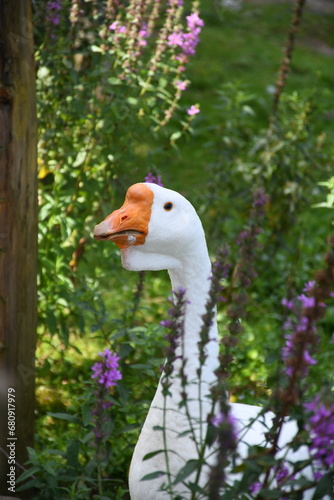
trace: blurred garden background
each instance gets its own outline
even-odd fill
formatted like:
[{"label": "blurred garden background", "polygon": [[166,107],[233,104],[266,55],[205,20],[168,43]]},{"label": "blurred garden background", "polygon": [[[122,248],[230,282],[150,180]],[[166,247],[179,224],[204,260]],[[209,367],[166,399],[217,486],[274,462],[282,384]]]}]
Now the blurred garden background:
[{"label": "blurred garden background", "polygon": [[[160,323],[167,315],[170,286],[167,273],[130,273],[122,268],[118,248],[111,243],[99,243],[92,238],[93,227],[122,203],[127,187],[151,174],[161,176],[164,186],[179,191],[194,204],[204,225],[211,256],[225,243],[231,246],[231,261],[238,262],[238,237],[249,223],[253,191],[260,186],[269,196],[254,263],[257,275],[247,291],[242,337],[233,352],[228,385],[232,401],[260,404],[269,398],[276,384],[286,316],[281,300],[297,297],[322,265],[328,237],[333,231],[334,183],[334,7],[332,2],[306,1],[300,17],[294,10],[304,2],[241,0],[203,0],[199,2],[156,2],[33,0],[39,134],[39,265],[38,288],[39,320],[38,327],[35,448],[30,450],[30,464],[24,476],[36,492],[35,499],[127,499],[127,471],[139,430],[154,394],[163,361],[164,330]],[[317,364],[312,366],[304,390],[310,397],[323,392],[330,393],[333,387],[334,307],[328,303],[327,313],[318,326],[320,339],[316,354]],[[91,378],[92,367],[106,347],[119,355],[122,378],[110,391],[102,435],[97,439],[94,429],[95,380]],[[166,41],[177,25],[187,28],[187,16],[199,14],[194,54],[180,54],[180,46]],[[283,87],[277,86],[290,33],[291,62]],[[219,305],[218,317],[221,334],[226,330],[228,301]],[[291,45],[292,22],[300,25],[295,44]],[[165,28],[165,40],[157,52]]]}]

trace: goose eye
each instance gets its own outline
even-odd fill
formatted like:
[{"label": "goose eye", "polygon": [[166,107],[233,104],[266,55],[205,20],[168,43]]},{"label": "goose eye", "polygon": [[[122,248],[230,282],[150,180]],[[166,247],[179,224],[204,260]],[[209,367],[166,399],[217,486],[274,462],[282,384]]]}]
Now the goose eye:
[{"label": "goose eye", "polygon": [[167,202],[166,204],[165,202],[164,209],[167,211],[169,211],[173,208],[173,204],[171,202]]}]

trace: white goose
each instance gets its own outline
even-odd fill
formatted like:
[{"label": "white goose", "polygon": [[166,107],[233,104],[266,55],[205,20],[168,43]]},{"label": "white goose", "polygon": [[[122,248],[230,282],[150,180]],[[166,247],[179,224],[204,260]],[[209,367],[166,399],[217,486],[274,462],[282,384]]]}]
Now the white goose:
[{"label": "white goose", "polygon": [[[188,409],[191,416],[194,435],[189,434],[189,419],[182,403],[180,377],[174,375],[170,389],[171,397],[164,398],[160,381],[132,457],[129,476],[130,495],[132,500],[160,500],[172,497],[162,487],[166,482],[166,473],[155,479],[140,481],[145,475],[159,471],[166,472],[166,456],[164,452],[153,454],[161,450],[168,449],[169,476],[173,479],[188,460],[198,458],[195,440],[200,443],[206,435],[208,416],[212,410],[210,388],[216,381],[215,371],[218,366],[218,337],[216,320],[210,330],[210,340],[206,347],[207,357],[202,370],[202,379],[198,381],[198,346],[200,328],[210,285],[211,264],[202,225],[192,205],[178,193],[151,183],[139,183],[129,187],[123,206],[110,215],[93,229],[95,239],[114,241],[121,250],[122,264],[126,269],[134,271],[168,269],[174,291],[181,287],[186,290],[187,303],[185,316],[183,344],[177,348],[176,355],[186,359]],[[238,444],[238,451],[242,457],[247,455],[247,444],[260,444],[264,442],[264,434],[268,429],[256,420],[243,437],[244,442]],[[231,405],[231,412],[243,429],[250,420],[257,417],[262,408],[236,403]],[[282,448],[296,434],[296,425],[287,423],[284,428],[279,443]],[[180,482],[173,486],[173,493],[185,499],[191,498],[191,494],[184,483]],[[214,462],[215,456],[211,449],[205,458],[210,465]],[[207,470],[203,469],[199,482],[203,486],[207,480]],[[179,374],[181,359],[176,358],[173,374]],[[306,457],[290,453],[289,459],[298,460]],[[312,491],[304,492],[304,500],[312,498]],[[266,414],[269,427],[273,415]],[[144,460],[144,456],[151,453],[151,458]],[[166,429],[163,434],[162,427]]]}]

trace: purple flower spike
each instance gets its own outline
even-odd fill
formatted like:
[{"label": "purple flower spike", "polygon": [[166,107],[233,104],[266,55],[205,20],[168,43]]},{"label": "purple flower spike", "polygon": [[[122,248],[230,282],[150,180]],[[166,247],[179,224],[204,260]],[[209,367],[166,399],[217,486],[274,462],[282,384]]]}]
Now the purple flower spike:
[{"label": "purple flower spike", "polygon": [[260,482],[255,482],[251,484],[250,488],[249,488],[251,493],[254,495],[258,493],[261,489],[262,486]]},{"label": "purple flower spike", "polygon": [[158,185],[162,187],[164,187],[163,182],[162,184],[161,176],[159,175],[156,176],[156,175],[150,172],[145,178],[145,182],[149,183],[153,183]]},{"label": "purple flower spike", "polygon": [[253,205],[254,207],[259,206],[263,206],[267,204],[269,200],[269,196],[265,193],[263,189],[259,188],[260,189],[256,189],[253,194]]},{"label": "purple flower spike", "polygon": [[97,378],[99,384],[103,386],[107,389],[112,386],[116,386],[118,380],[122,379],[122,375],[118,368],[118,362],[120,358],[114,353],[112,353],[108,348],[104,348],[106,349],[98,354],[103,358],[103,361],[95,363],[92,367],[93,374],[90,378]]},{"label": "purple flower spike", "polygon": [[222,411],[219,415],[215,416],[213,416],[210,420],[211,424],[215,427],[219,427],[225,425],[229,426],[231,428],[233,436],[233,438],[236,442],[238,435],[238,425],[237,421],[230,412],[227,416]]},{"label": "purple flower spike", "polygon": [[[312,401],[304,405],[307,411],[310,413],[307,427],[311,437],[311,441],[310,448],[312,456],[315,458],[317,466],[321,469],[326,469],[329,467],[334,465],[334,403],[327,405],[320,401],[319,395]],[[319,478],[322,473],[319,469]]]}]

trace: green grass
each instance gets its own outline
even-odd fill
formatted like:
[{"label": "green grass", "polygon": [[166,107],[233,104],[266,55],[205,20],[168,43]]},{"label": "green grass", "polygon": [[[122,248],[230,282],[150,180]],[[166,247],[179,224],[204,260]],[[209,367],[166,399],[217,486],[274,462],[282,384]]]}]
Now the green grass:
[{"label": "green grass", "polygon": [[[260,99],[262,104],[256,107],[253,127],[263,128],[267,126],[272,103],[272,96],[267,89],[274,86],[283,55],[283,50],[292,16],[291,3],[283,4],[256,5],[245,3],[241,11],[235,12],[221,10],[218,16],[212,2],[202,2],[202,16],[205,22],[196,56],[191,62],[189,75],[192,83],[184,95],[183,104],[185,108],[196,102],[201,103],[201,113],[194,124],[195,140],[187,140],[178,142],[179,152],[172,151],[168,158],[168,168],[162,163],[158,165],[162,173],[166,172],[166,183],[176,190],[180,190],[187,194],[193,192],[199,184],[205,183],[207,179],[207,164],[215,160],[206,143],[210,137],[210,127],[221,123],[221,114],[218,108],[218,92],[226,82],[239,82]],[[319,129],[324,128],[329,130],[334,123],[334,118],[325,117],[330,101],[330,89],[334,88],[333,57],[318,52],[315,42],[334,46],[333,29],[334,15],[320,15],[305,9],[301,29],[293,56],[292,66],[286,86],[286,91],[313,92],[317,103],[326,108],[316,119],[319,123]]]}]

